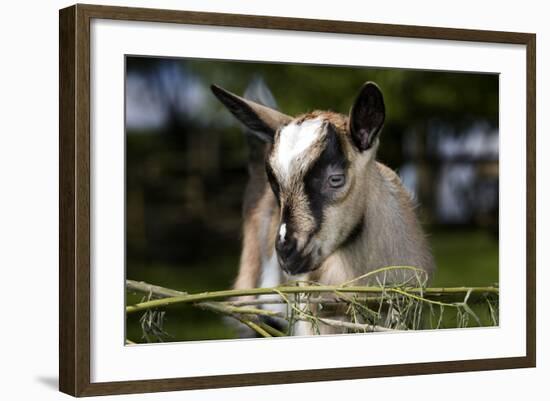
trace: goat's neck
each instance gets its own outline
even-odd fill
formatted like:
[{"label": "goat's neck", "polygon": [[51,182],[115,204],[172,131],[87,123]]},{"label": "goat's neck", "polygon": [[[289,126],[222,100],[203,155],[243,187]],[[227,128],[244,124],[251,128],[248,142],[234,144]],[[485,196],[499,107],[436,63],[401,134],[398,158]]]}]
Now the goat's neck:
[{"label": "goat's neck", "polygon": [[[337,263],[341,265],[336,269],[332,266],[325,271],[333,270],[327,277],[334,285],[338,281],[342,282],[362,275],[370,271],[387,266],[420,264],[422,258],[423,238],[416,220],[409,197],[399,182],[381,171],[387,167],[372,162],[365,173],[364,182],[369,183],[361,197],[364,201],[363,227],[361,234],[352,242],[336,252],[328,263]],[[340,272],[335,275],[335,270]]]}]

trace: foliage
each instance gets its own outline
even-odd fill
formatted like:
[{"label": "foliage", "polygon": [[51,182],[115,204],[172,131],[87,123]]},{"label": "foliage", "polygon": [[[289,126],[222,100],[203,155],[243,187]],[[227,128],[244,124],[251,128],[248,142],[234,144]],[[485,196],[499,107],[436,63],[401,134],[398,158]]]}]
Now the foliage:
[{"label": "foliage", "polygon": [[[185,303],[206,310],[234,318],[263,337],[292,335],[296,321],[308,321],[318,334],[322,325],[334,327],[345,333],[404,330],[437,329],[443,328],[444,314],[454,313],[456,320],[455,328],[471,327],[471,319],[479,326],[483,324],[471,305],[484,305],[490,313],[492,325],[498,325],[498,287],[468,287],[440,288],[426,287],[427,278],[421,270],[407,266],[390,266],[369,273],[337,286],[329,286],[311,282],[293,282],[273,288],[256,288],[245,290],[230,290],[191,294],[131,280],[126,281],[130,291],[146,292],[148,299],[126,308],[127,314],[142,312],[142,323],[143,337],[148,343],[153,336],[160,341],[166,333],[162,329],[162,320],[168,306]],[[386,273],[392,273],[397,271],[411,273],[403,275],[403,281],[396,283],[385,283]],[[286,330],[282,332],[268,323],[264,317],[287,320]],[[265,309],[261,305],[283,302],[286,306],[286,313]],[[256,296],[265,294],[279,295],[265,299],[242,299],[243,296]],[[368,282],[371,277],[377,285],[356,285],[360,282]],[[326,309],[334,311],[336,306],[339,316],[324,313]]]}]

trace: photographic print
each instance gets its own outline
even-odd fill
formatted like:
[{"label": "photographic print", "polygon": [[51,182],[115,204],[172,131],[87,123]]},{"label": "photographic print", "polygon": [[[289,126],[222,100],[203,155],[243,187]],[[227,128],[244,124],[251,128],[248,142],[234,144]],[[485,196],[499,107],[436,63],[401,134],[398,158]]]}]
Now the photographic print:
[{"label": "photographic print", "polygon": [[273,63],[127,55],[125,61],[125,134],[126,344],[299,336],[368,334],[412,330],[467,329],[499,325],[499,74],[469,73],[355,66]]},{"label": "photographic print", "polygon": [[76,5],[60,10],[60,111],[59,388],[64,393],[81,396],[341,380],[532,367],[536,366],[535,188],[536,34],[527,33],[264,16],[85,5]]}]

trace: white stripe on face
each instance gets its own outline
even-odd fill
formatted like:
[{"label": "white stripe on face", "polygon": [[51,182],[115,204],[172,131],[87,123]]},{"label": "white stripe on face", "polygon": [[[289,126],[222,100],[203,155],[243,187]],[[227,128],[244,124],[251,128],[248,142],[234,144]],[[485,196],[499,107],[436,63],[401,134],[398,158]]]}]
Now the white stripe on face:
[{"label": "white stripe on face", "polygon": [[305,120],[300,124],[292,123],[286,126],[280,131],[275,158],[282,174],[287,177],[290,175],[290,168],[293,160],[304,152],[319,138],[323,131],[321,128],[323,124],[323,119],[319,117],[313,119]]},{"label": "white stripe on face", "polygon": [[286,238],[286,224],[282,224],[280,228],[279,234],[281,243],[284,243]]}]

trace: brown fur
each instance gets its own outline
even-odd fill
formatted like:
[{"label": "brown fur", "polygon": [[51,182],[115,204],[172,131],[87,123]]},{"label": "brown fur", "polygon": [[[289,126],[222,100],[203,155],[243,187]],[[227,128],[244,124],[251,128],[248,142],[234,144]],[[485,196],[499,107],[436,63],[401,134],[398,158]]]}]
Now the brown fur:
[{"label": "brown fur", "polygon": [[[414,210],[414,203],[395,172],[375,160],[379,137],[369,138],[369,147],[360,151],[351,134],[349,117],[338,113],[323,111],[315,111],[301,115],[293,119],[276,112],[273,118],[264,107],[259,109],[248,101],[235,96],[229,100],[220,98],[236,116],[251,127],[255,127],[254,120],[267,114],[267,121],[285,121],[273,134],[273,147],[267,146],[266,159],[277,178],[284,181],[279,200],[282,205],[291,207],[291,221],[300,252],[317,258],[312,270],[300,276],[301,280],[310,280],[329,285],[338,285],[382,267],[391,266],[413,266],[423,270],[430,277],[435,268],[434,261]],[[344,154],[349,163],[344,186],[339,189],[323,210],[323,223],[317,231],[313,232],[314,221],[308,200],[305,196],[303,178],[305,173],[318,158],[326,145],[322,139],[326,131],[322,132],[306,150],[295,157],[291,176],[278,169],[274,155],[277,150],[281,127],[289,123],[299,124],[318,117],[334,127]],[[281,212],[274,195],[259,164],[251,166],[251,179],[245,195],[244,226],[243,245],[239,271],[235,284],[236,289],[252,288],[261,285],[267,273],[281,281],[285,278],[274,257],[274,249],[278,236]],[[415,275],[408,270],[399,273],[383,274],[363,280],[356,284],[366,284],[380,280],[388,282],[402,281]],[[312,334],[311,327],[306,324],[299,324],[298,334]],[[321,333],[334,333],[333,329],[321,325]],[[359,228],[357,237],[349,236],[355,226]],[[247,114],[243,115],[238,105],[245,102],[243,109]],[[223,96],[233,96],[224,90]],[[372,92],[372,85],[366,89]]]},{"label": "brown fur", "polygon": [[[427,245],[415,215],[414,206],[409,194],[404,188],[397,174],[387,166],[373,160],[367,163],[368,167],[367,172],[355,172],[363,179],[352,184],[364,188],[362,192],[365,209],[365,218],[368,223],[366,232],[370,234],[369,243],[364,246],[370,250],[369,256],[355,250],[348,250],[328,258],[321,268],[313,274],[311,278],[327,284],[338,284],[350,279],[362,272],[334,269],[330,267],[360,257],[367,256],[362,261],[367,271],[383,266],[395,264],[417,265],[429,272],[433,271],[433,261],[427,249]],[[270,188],[266,183],[264,176],[263,187],[264,196],[245,216],[243,250],[239,274],[234,288],[247,288],[258,285],[261,265],[261,258],[258,250],[262,250],[264,255],[270,255],[276,239],[279,211]],[[342,138],[347,157],[353,159],[351,144],[344,138],[349,134],[347,130],[347,117],[336,113],[317,111],[296,117],[296,122],[321,116],[329,121],[338,129],[338,133]],[[271,221],[267,242],[261,240],[267,236],[262,231],[260,220],[269,214]],[[302,217],[301,222],[307,224],[307,219]],[[314,159],[317,152],[313,151],[311,155]],[[360,264],[357,259],[350,264]],[[393,239],[391,237],[399,237],[400,241]],[[407,235],[402,235],[405,228]],[[354,192],[353,187],[350,192]]]},{"label": "brown fur", "polygon": [[[314,112],[297,118],[302,119],[323,116],[333,123],[342,139],[345,153],[352,161],[353,186],[346,197],[340,201],[348,215],[358,211],[364,215],[365,225],[362,236],[352,244],[343,249],[338,249],[325,260],[319,269],[305,275],[302,279],[315,281],[320,283],[338,285],[378,268],[394,265],[416,266],[431,274],[434,268],[433,260],[414,211],[414,206],[409,194],[404,188],[397,174],[386,166],[373,160],[353,160],[364,156],[356,155],[346,137],[347,117],[338,114],[321,112]],[[245,217],[243,251],[239,274],[234,288],[248,288],[258,286],[262,267],[262,257],[269,258],[273,252],[280,216],[280,212],[269,186],[265,185],[262,199],[249,215]],[[378,280],[395,281],[404,280],[403,274],[398,277],[386,274],[378,276]],[[312,328],[307,324],[299,323],[297,329],[300,334],[312,334]],[[322,334],[335,333],[339,331],[324,325],[320,327]],[[308,219],[298,213],[297,218],[302,227],[308,227]],[[260,222],[270,215],[270,225]],[[309,156],[314,158],[318,152],[313,149]],[[377,277],[371,277],[371,284]],[[307,209],[303,214],[307,216]]]}]

